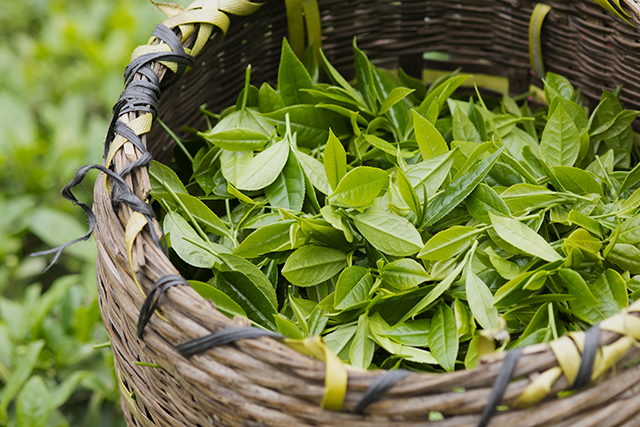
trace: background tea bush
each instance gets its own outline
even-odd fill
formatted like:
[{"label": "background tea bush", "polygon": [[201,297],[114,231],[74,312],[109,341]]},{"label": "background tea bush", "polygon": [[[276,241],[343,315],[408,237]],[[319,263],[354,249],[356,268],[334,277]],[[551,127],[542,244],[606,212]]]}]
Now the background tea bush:
[{"label": "background tea bush", "polygon": [[[60,196],[60,191],[79,165],[100,162],[111,109],[122,89],[123,71],[136,45],[146,43],[153,28],[164,16],[145,0],[3,0],[0,14],[0,426],[99,426],[124,425],[119,408],[119,390],[113,370],[113,357],[109,348],[93,349],[94,345],[106,342],[108,338],[99,316],[95,276],[95,249],[92,241],[66,249],[60,261],[45,274],[41,273],[48,260],[44,258],[29,258],[30,253],[57,245],[84,234],[86,226],[82,213]],[[90,202],[91,187],[89,183],[78,195]]]}]

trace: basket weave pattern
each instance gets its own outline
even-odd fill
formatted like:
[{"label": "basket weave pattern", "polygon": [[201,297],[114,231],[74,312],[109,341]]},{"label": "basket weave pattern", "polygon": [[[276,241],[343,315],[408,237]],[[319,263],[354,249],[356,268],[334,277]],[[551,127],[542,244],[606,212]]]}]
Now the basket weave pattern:
[{"label": "basket weave pattern", "polygon": [[[325,364],[309,358],[272,339],[260,338],[219,347],[185,360],[173,346],[243,322],[233,323],[189,287],[173,287],[165,293],[141,340],[136,337],[136,323],[144,299],[137,282],[147,294],[156,281],[168,274],[179,274],[145,228],[135,239],[129,258],[125,232],[133,212],[126,205],[114,212],[106,180],[102,174],[95,185],[94,210],[98,220],[95,235],[98,251],[97,267],[101,313],[110,337],[123,396],[122,405],[130,426],[459,426],[476,426],[502,364],[502,353],[486,357],[476,370],[442,374],[410,374],[389,391],[384,399],[368,407],[365,415],[348,414],[381,371],[349,371],[348,391],[342,413],[319,408],[324,392]],[[357,34],[358,44],[380,65],[418,73],[423,67],[451,69],[463,64],[465,72],[477,72],[508,77],[513,91],[537,81],[529,73],[528,28],[534,2],[513,0],[407,1],[319,1],[323,22],[323,47],[330,61],[348,78],[352,77],[351,42]],[[185,125],[205,129],[198,107],[204,103],[214,112],[232,102],[242,86],[241,72],[250,62],[253,82],[275,80],[282,37],[287,35],[284,2],[272,0],[250,17],[233,20],[226,38],[216,33],[196,60],[195,68],[162,95],[159,115],[173,130]],[[587,104],[598,100],[602,89],[624,84],[621,98],[626,108],[640,109],[640,33],[588,1],[548,1],[553,8],[545,24],[542,39],[546,70],[563,74],[581,87]],[[590,388],[559,400],[554,393],[569,387],[564,375],[554,382],[549,399],[532,408],[498,412],[490,426],[640,426],[640,365],[624,368],[640,354],[634,346],[616,364],[616,369]],[[513,375],[519,379],[510,383],[501,404],[511,405],[537,375],[559,365],[548,344],[526,347]],[[173,143],[156,128],[141,138],[157,160],[170,160]],[[142,167],[126,177],[128,185],[141,200],[146,200],[150,187],[148,173]],[[117,172],[143,155],[127,142],[116,154],[110,167]],[[422,53],[431,50],[454,53],[456,59],[445,63],[423,62]],[[611,332],[602,332],[601,345],[616,343],[621,335]],[[444,420],[428,424],[430,411],[442,412]],[[119,118],[129,123],[142,113],[130,112]],[[138,366],[136,362],[158,364],[161,368]],[[162,77],[166,70],[157,63],[153,67]]]}]

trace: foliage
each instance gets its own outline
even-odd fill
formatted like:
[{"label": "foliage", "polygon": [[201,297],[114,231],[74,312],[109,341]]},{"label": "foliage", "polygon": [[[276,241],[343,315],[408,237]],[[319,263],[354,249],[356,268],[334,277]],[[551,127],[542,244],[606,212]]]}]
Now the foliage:
[{"label": "foliage", "polygon": [[[75,169],[83,164],[100,162],[111,108],[121,92],[123,71],[135,46],[146,42],[154,26],[163,16],[144,0],[5,0],[0,11],[0,119],[0,424],[13,426],[122,425],[118,386],[113,371],[113,358],[109,349],[94,350],[93,345],[108,340],[98,312],[95,273],[95,249],[92,241],[69,248],[54,267],[45,275],[40,274],[48,261],[43,258],[28,258],[30,253],[61,244],[86,232],[82,214],[60,196],[60,190],[72,177]],[[82,200],[90,201],[90,186],[85,186],[79,193]]]},{"label": "foliage", "polygon": [[235,105],[222,112],[216,125],[180,145],[192,152],[177,154],[175,171],[155,162],[150,169],[152,188],[176,262],[186,276],[199,280],[197,289],[230,315],[245,314],[256,326],[298,338],[320,333],[339,358],[361,368],[399,366],[430,372],[474,366],[477,357],[500,342],[502,349],[548,341],[572,330],[583,330],[624,308],[637,297],[640,268],[640,165],[630,170],[633,144],[631,123],[639,111],[623,111],[615,92],[604,91],[599,105],[588,115],[571,83],[563,77],[549,73],[544,84],[548,106],[534,113],[507,95],[487,107],[482,96],[452,96],[467,77],[453,73],[430,85],[375,67],[354,44],[356,83],[354,88],[323,58],[323,65],[333,84],[316,83],[314,65],[300,62],[284,40],[277,89],[264,82],[259,89],[250,85],[248,68],[245,86]]}]

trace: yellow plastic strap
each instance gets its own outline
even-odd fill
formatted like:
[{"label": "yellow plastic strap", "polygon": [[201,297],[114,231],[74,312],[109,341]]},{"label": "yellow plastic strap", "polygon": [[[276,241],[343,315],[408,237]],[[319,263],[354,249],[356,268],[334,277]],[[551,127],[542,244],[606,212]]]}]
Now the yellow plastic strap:
[{"label": "yellow plastic strap", "polygon": [[561,367],[554,367],[542,373],[533,380],[513,405],[517,407],[525,407],[534,405],[546,397],[549,393],[554,382],[561,376],[562,372]]},{"label": "yellow plastic strap", "polygon": [[293,51],[298,58],[302,58],[304,54],[304,39],[303,8],[301,0],[285,0],[287,15],[289,43]]},{"label": "yellow plastic strap", "polygon": [[217,10],[201,9],[192,9],[171,17],[164,21],[163,24],[170,28],[186,24],[204,23],[213,25],[219,27],[226,35],[230,22],[229,16]]},{"label": "yellow plastic strap", "polygon": [[551,7],[542,3],[538,3],[535,7],[531,16],[529,27],[529,50],[531,67],[540,78],[544,78],[545,73],[542,54],[541,39],[541,33],[542,25],[546,16],[551,9]]},{"label": "yellow plastic strap", "polygon": [[628,335],[640,341],[640,318],[634,315],[629,315],[624,313],[620,313],[601,322],[600,327],[604,330],[615,332],[622,335]]},{"label": "yellow plastic strap", "polygon": [[577,375],[580,366],[581,356],[574,342],[570,338],[565,336],[551,342],[549,344],[556,357],[561,368],[569,384],[573,384]]},{"label": "yellow plastic strap", "polygon": [[590,379],[594,380],[616,364],[620,359],[626,355],[629,350],[635,343],[635,339],[629,336],[626,336],[619,339],[613,343],[602,348],[600,353],[600,357],[595,358],[593,373]]},{"label": "yellow plastic strap", "polygon": [[284,343],[293,349],[302,353],[313,357],[326,363],[325,386],[325,392],[321,404],[322,408],[332,410],[339,411],[342,407],[346,393],[348,376],[345,366],[341,361],[322,341],[318,335],[301,340],[285,339]]},{"label": "yellow plastic strap", "polygon": [[[595,0],[593,1],[602,7],[610,13],[618,17],[623,20],[628,24],[633,26],[634,25],[624,17],[612,6],[610,1],[604,0]],[[612,0],[621,11],[626,15],[630,17],[630,15],[622,8],[619,0]]]},{"label": "yellow plastic strap", "polygon": [[321,35],[321,27],[320,14],[317,0],[302,0],[302,4],[304,12],[305,20],[307,31],[307,40],[308,44],[312,49],[317,63],[319,64],[321,59],[319,54],[322,42]]},{"label": "yellow plastic strap", "polygon": [[145,294],[139,282],[138,282],[136,273],[133,265],[132,252],[133,246],[135,239],[147,223],[146,217],[142,214],[138,212],[133,212],[127,224],[125,232],[125,243],[127,256],[132,276],[142,295],[145,296]]},{"label": "yellow plastic strap", "polygon": [[[147,113],[135,119],[127,124],[137,135],[140,135],[149,132],[150,129],[153,122],[153,117],[151,113]],[[110,166],[112,161],[115,154],[127,141],[125,138],[120,135],[116,135],[110,146],[106,161],[105,165]]]}]

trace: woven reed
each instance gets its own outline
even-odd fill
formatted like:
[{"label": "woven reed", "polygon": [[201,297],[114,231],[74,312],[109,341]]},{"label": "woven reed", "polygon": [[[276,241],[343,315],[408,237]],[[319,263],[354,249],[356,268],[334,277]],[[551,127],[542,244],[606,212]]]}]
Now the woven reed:
[{"label": "woven reed", "polygon": [[[125,228],[132,212],[125,206],[115,213],[102,174],[95,185],[94,208],[98,221],[94,237],[98,247],[97,268],[101,314],[108,330],[123,393],[122,404],[129,426],[447,426],[475,426],[502,365],[502,353],[486,357],[476,370],[442,374],[410,374],[389,391],[384,399],[368,407],[364,415],[348,414],[380,371],[350,371],[344,412],[332,412],[319,408],[324,391],[325,366],[271,339],[261,338],[218,347],[186,360],[172,346],[235,324],[189,287],[173,287],[161,298],[159,312],[152,317],[143,340],[136,338],[136,323],[144,298],[132,277],[125,247]],[[352,76],[351,39],[357,35],[359,44],[378,64],[417,73],[424,67],[451,69],[463,64],[465,72],[479,72],[507,77],[516,92],[538,79],[531,78],[528,51],[528,24],[534,2],[514,0],[450,1],[320,0],[324,48],[331,62],[346,76]],[[545,24],[542,39],[546,70],[563,74],[582,88],[586,103],[596,102],[603,88],[610,89],[624,83],[621,99],[626,108],[640,109],[640,33],[588,1],[547,1],[553,8]],[[186,124],[203,130],[205,123],[197,108],[205,102],[213,112],[231,103],[243,85],[242,70],[251,62],[253,82],[275,81],[281,41],[287,29],[283,0],[271,0],[251,17],[233,20],[224,42],[218,34],[205,48],[193,69],[161,96],[160,117],[174,130]],[[549,399],[532,408],[497,412],[490,426],[640,426],[640,365],[624,368],[640,354],[634,346],[598,384],[560,400],[554,393],[569,386],[563,375],[553,385]],[[147,292],[159,278],[177,271],[144,229],[133,244],[133,265],[142,288]],[[535,377],[558,363],[548,344],[526,347],[503,400],[502,404],[512,404]],[[172,142],[156,128],[142,138],[157,159],[171,159]],[[145,201],[150,186],[146,170],[135,170],[126,180],[136,195]],[[113,169],[117,172],[141,155],[129,142],[114,156]],[[442,63],[422,61],[422,52],[431,50],[455,53],[456,60]],[[601,345],[613,343],[620,335],[605,331],[601,336]],[[443,421],[427,422],[431,411],[439,411],[446,417]],[[138,115],[130,112],[120,119],[128,123]],[[136,362],[158,364],[161,368],[139,366]],[[156,63],[155,68],[162,76],[165,69]]]}]

